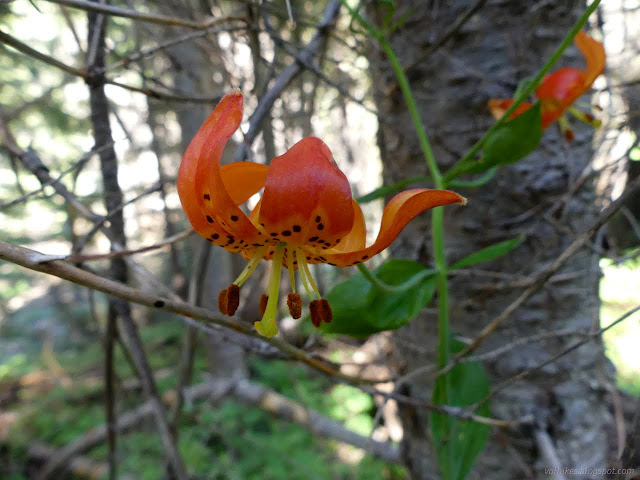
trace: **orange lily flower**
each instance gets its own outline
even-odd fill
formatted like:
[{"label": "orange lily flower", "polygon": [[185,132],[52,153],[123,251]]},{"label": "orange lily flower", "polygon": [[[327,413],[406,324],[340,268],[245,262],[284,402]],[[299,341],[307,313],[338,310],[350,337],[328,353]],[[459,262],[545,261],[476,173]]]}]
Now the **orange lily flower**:
[{"label": "orange lily flower", "polygon": [[[573,41],[585,58],[586,64],[586,71],[571,67],[562,68],[546,76],[535,91],[535,96],[541,102],[542,118],[542,129],[547,129],[553,122],[558,121],[563,132],[570,141],[573,137],[573,133],[569,127],[568,121],[564,115],[568,111],[579,119],[596,127],[600,125],[599,121],[594,119],[593,115],[581,111],[572,107],[573,103],[590,89],[596,78],[605,70],[605,51],[602,43],[595,40],[580,30]],[[509,107],[513,104],[513,99],[490,99],[489,108],[496,119],[501,118]],[[531,108],[534,104],[527,102],[522,102],[510,117],[512,119]]]},{"label": "orange lily flower", "polygon": [[[239,303],[239,290],[263,258],[273,262],[267,293],[261,300],[262,320],[254,323],[256,330],[269,338],[277,333],[276,317],[282,265],[288,269],[293,292],[288,295],[287,301],[291,315],[300,319],[302,302],[295,290],[295,274],[296,270],[311,301],[310,306],[311,319],[316,327],[332,319],[330,305],[320,294],[308,267],[308,263],[323,263],[343,267],[355,265],[372,257],[388,247],[410,220],[427,209],[453,203],[466,204],[465,198],[451,191],[418,189],[405,191],[395,196],[384,209],[380,231],[375,242],[370,247],[365,246],[366,229],[361,209],[352,197],[348,180],[334,162],[329,148],[318,138],[310,137],[302,139],[284,154],[273,159],[269,166],[250,162],[237,162],[221,166],[220,161],[226,143],[242,122],[243,96],[239,90],[234,90],[223,98],[198,131],[185,152],[179,171],[177,185],[182,205],[194,230],[212,243],[232,252],[240,252],[250,263],[233,283],[218,296],[221,313],[234,315]],[[247,217],[239,206],[264,187],[264,191],[257,205]]]}]

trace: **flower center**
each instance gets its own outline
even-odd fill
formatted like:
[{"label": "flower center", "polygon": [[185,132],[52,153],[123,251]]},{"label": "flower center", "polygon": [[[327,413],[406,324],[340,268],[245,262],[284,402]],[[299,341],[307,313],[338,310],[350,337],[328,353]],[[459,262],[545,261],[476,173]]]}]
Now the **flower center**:
[{"label": "flower center", "polygon": [[[297,270],[304,289],[310,301],[310,312],[312,323],[318,328],[323,322],[328,323],[332,321],[332,312],[327,300],[323,298],[311,273],[305,253],[299,245],[285,242],[279,242],[275,245],[262,246],[257,249],[245,268],[235,281],[226,289],[220,292],[218,300],[220,312],[227,315],[234,315],[239,305],[239,289],[256,269],[259,263],[267,254],[272,256],[272,267],[266,293],[262,295],[260,302],[261,320],[254,322],[254,326],[261,335],[271,337],[277,334],[278,330],[276,322],[279,300],[280,279],[283,263],[288,270],[292,292],[287,295],[287,303],[291,316],[296,319],[301,318],[302,302],[300,296],[296,291],[296,281],[295,274]],[[269,247],[274,249],[267,252]]]}]

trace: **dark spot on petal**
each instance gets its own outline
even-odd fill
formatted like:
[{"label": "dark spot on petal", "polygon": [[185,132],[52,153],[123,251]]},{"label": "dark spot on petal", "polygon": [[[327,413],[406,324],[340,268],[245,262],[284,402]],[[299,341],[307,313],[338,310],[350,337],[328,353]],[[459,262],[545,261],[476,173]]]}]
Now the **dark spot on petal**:
[{"label": "dark spot on petal", "polygon": [[154,306],[158,308],[161,308],[165,306],[165,302],[160,300],[156,300],[158,301],[154,302]]},{"label": "dark spot on petal", "polygon": [[208,194],[204,194],[203,197],[206,200],[210,200],[210,195]]},{"label": "dark spot on petal", "polygon": [[273,232],[275,233],[271,233],[269,234],[273,237],[275,237],[279,234],[277,233]]},{"label": "dark spot on petal", "polygon": [[341,239],[339,238],[337,239],[336,239],[335,243],[336,245],[340,243]]},{"label": "dark spot on petal", "polygon": [[286,230],[282,232],[281,232],[283,236],[291,236],[291,231],[287,230]]},{"label": "dark spot on petal", "polygon": [[210,237],[214,240],[216,240],[221,236],[217,233],[214,234]]},{"label": "dark spot on petal", "polygon": [[212,217],[208,215],[207,214],[206,218],[209,223],[214,223],[214,221]]},{"label": "dark spot on petal", "polygon": [[318,224],[321,220],[321,217],[320,216],[316,216],[315,220]]},{"label": "dark spot on petal", "polygon": [[311,242],[314,242],[318,240],[319,237],[317,236],[316,236],[309,238],[310,243]]},{"label": "dark spot on petal", "polygon": [[227,237],[228,241],[228,245],[231,245],[235,240],[233,236],[229,236],[229,234]]},{"label": "dark spot on petal", "polygon": [[364,260],[370,257],[368,255],[364,255],[363,257],[362,255],[362,260]]},{"label": "dark spot on petal", "polygon": [[328,264],[332,266],[338,266],[336,264],[332,263],[329,262]]},{"label": "dark spot on petal", "polygon": [[324,229],[324,225],[321,223],[320,222],[317,226],[318,231],[319,230],[323,230]]},{"label": "dark spot on petal", "polygon": [[239,217],[235,215],[233,215],[229,218],[231,218],[231,220],[235,222],[239,220]]},{"label": "dark spot on petal", "polygon": [[300,232],[301,230],[301,226],[297,225],[293,225],[293,231],[296,232]]}]

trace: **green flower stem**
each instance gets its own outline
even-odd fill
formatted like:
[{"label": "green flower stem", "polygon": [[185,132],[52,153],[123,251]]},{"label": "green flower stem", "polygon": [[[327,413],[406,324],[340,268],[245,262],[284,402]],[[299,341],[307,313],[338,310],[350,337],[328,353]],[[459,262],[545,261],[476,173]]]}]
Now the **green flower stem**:
[{"label": "green flower stem", "polygon": [[[594,0],[576,22],[549,59],[538,72],[525,89],[515,98],[513,103],[499,120],[489,128],[485,134],[475,143],[469,151],[458,160],[455,164],[450,167],[449,171],[459,164],[468,161],[476,155],[484,145],[487,139],[507,120],[520,104],[532,94],[544,77],[558,60],[573,41],[574,38],[587,21],[589,17],[598,6],[602,0]],[[444,179],[448,180],[446,171]]]},{"label": "green flower stem", "polygon": [[358,264],[357,268],[368,281],[378,288],[386,293],[396,294],[397,293],[401,293],[415,286],[425,279],[438,273],[433,269],[425,269],[424,271],[420,272],[413,276],[409,280],[397,285],[391,285],[384,282],[377,277],[363,264]]},{"label": "green flower stem", "polygon": [[[364,20],[360,14],[352,9],[344,0],[339,0],[360,23],[379,42],[389,61],[406,103],[418,137],[419,142],[436,189],[441,189],[445,186],[434,156],[421,118],[419,113],[406,75],[390,43],[384,33],[380,31]],[[447,267],[444,246],[444,217],[443,206],[432,209],[432,246],[437,274],[438,310],[438,368],[442,368],[449,363],[450,340]],[[443,404],[447,404],[450,398],[450,381],[449,376],[445,375],[442,380],[444,384],[438,399],[435,400]],[[453,455],[448,457],[449,466],[447,470],[452,471]]]}]

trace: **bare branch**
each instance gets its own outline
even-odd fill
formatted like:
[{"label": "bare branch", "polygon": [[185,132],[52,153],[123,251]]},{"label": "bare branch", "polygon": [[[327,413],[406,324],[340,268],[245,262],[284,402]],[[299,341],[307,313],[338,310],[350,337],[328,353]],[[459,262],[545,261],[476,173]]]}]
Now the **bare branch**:
[{"label": "bare branch", "polygon": [[[34,49],[13,37],[0,30],[0,42],[4,43],[27,55],[53,66],[73,75],[81,77],[86,81],[90,81],[91,74],[85,70],[68,65],[48,55],[42,53]],[[162,100],[184,102],[209,103],[214,103],[220,100],[221,95],[205,96],[196,96],[184,95],[166,92],[148,87],[139,87],[131,86],[110,78],[105,78],[104,82],[113,85],[132,91],[141,93],[150,97]]]},{"label": "bare branch", "polygon": [[270,344],[291,357],[315,369],[332,376],[355,383],[368,383],[372,381],[342,373],[330,363],[309,354],[277,338],[267,338],[261,337],[253,330],[251,325],[225,316],[217,315],[206,309],[194,306],[184,302],[161,297],[157,295],[143,292],[118,282],[104,278],[61,261],[49,261],[47,256],[33,250],[0,241],[0,258],[33,270],[56,276],[70,281],[134,303],[161,309],[194,319],[205,324],[215,324],[258,339]]},{"label": "bare branch", "polygon": [[106,14],[112,16],[130,18],[134,20],[164,25],[182,27],[194,29],[205,29],[219,23],[233,19],[243,19],[240,17],[223,17],[217,18],[211,17],[206,19],[202,22],[197,22],[186,19],[157,14],[145,13],[130,9],[109,5],[94,3],[83,0],[47,0],[47,1],[74,8]]}]

